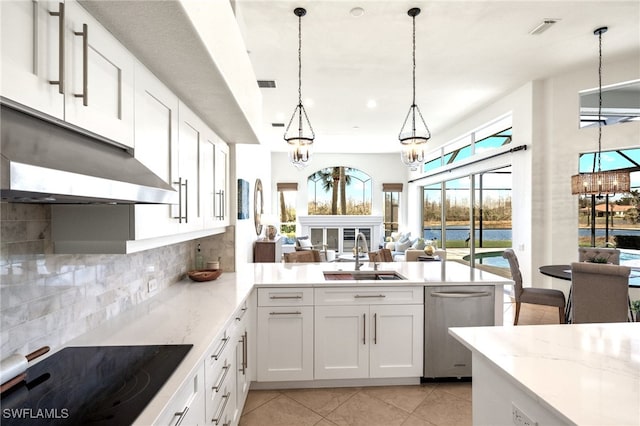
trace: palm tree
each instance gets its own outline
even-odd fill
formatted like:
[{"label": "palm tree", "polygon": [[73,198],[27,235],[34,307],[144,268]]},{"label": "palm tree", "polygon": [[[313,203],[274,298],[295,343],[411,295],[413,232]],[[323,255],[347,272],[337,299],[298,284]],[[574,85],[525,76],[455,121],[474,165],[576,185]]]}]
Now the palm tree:
[{"label": "palm tree", "polygon": [[351,176],[347,173],[352,169],[343,167],[339,167],[340,171],[340,192],[341,212],[342,216],[347,214],[346,189],[346,186],[351,183]]}]

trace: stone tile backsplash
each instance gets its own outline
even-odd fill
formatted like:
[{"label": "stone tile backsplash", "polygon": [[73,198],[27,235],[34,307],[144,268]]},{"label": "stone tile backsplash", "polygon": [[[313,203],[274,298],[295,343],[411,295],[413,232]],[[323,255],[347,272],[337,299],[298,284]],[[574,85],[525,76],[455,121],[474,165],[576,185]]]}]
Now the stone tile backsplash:
[{"label": "stone tile backsplash", "polygon": [[[49,205],[0,203],[0,359],[16,352],[25,354],[48,344],[54,351],[70,340],[94,328],[103,322],[158,294],[164,289],[183,278],[185,272],[193,267],[196,244],[200,242],[205,260],[221,258],[222,269],[234,271],[234,234],[232,228],[223,234],[126,255],[54,255],[50,232],[51,224]],[[147,284],[150,278],[156,278],[159,289],[149,294]]]}]

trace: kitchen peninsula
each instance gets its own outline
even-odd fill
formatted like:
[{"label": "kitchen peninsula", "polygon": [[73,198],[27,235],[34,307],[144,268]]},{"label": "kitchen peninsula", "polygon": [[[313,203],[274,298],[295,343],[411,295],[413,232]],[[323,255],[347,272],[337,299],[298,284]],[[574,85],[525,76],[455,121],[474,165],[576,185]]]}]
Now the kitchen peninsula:
[{"label": "kitchen peninsula", "polygon": [[540,326],[451,328],[450,333],[473,352],[473,425],[535,424],[540,425],[640,425],[640,323],[608,323],[603,324],[546,325]]},{"label": "kitchen peninsula", "polygon": [[[135,307],[92,331],[69,342],[67,346],[89,346],[187,344],[193,345],[182,362],[136,420],[135,424],[166,424],[188,414],[188,420],[196,422],[217,418],[237,424],[251,381],[259,385],[259,365],[265,353],[257,348],[260,343],[260,291],[301,292],[301,297],[295,296],[283,300],[301,301],[318,291],[354,288],[371,291],[377,295],[385,292],[421,295],[426,286],[468,286],[485,285],[496,286],[496,324],[502,324],[502,287],[512,285],[512,281],[456,262],[395,262],[379,264],[379,272],[393,271],[404,278],[396,281],[358,280],[331,281],[324,278],[323,271],[338,273],[353,271],[355,266],[350,263],[298,264],[255,264],[234,273],[225,273],[216,280],[208,282],[192,282],[186,279],[177,283],[150,300]],[[423,306],[421,300],[411,302],[421,314]],[[373,271],[373,264],[365,263],[361,269],[366,272]],[[416,384],[422,371],[422,362],[420,357],[420,369],[413,379]],[[421,357],[422,334],[419,339]]]}]

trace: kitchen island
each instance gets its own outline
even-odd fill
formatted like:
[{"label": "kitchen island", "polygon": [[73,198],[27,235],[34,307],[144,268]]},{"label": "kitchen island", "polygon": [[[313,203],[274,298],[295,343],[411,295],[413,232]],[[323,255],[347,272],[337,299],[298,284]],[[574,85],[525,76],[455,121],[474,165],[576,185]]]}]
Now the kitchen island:
[{"label": "kitchen island", "polygon": [[[296,264],[249,264],[234,273],[223,273],[217,280],[208,282],[194,282],[184,279],[144,303],[140,304],[89,332],[68,342],[68,346],[187,344],[194,345],[168,380],[138,417],[135,424],[145,425],[162,423],[183,410],[174,400],[187,389],[190,396],[184,401],[191,401],[190,416],[199,411],[206,412],[207,422],[224,405],[214,396],[205,399],[204,395],[210,392],[211,386],[202,385],[219,380],[221,371],[243,370],[235,385],[243,389],[237,393],[236,413],[230,417],[237,421],[249,384],[256,379],[256,358],[261,355],[256,350],[258,338],[256,328],[257,291],[261,289],[306,288],[310,290],[360,287],[373,288],[416,288],[421,290],[426,286],[457,285],[496,285],[496,324],[502,324],[502,287],[514,284],[510,280],[454,262],[396,262],[379,264],[379,271],[394,271],[404,278],[396,281],[356,280],[329,281],[325,279],[323,271],[347,272],[355,270],[353,263]],[[224,361],[227,352],[235,349],[235,355],[230,354],[229,363],[216,364],[218,358]],[[371,271],[374,266],[366,261],[361,271]],[[234,356],[239,364],[232,364]],[[206,419],[203,413],[199,418]]]},{"label": "kitchen island", "polygon": [[473,425],[480,425],[599,425],[640,425],[640,323],[612,323],[605,324],[543,325],[507,327],[450,328],[450,333],[473,352]]}]

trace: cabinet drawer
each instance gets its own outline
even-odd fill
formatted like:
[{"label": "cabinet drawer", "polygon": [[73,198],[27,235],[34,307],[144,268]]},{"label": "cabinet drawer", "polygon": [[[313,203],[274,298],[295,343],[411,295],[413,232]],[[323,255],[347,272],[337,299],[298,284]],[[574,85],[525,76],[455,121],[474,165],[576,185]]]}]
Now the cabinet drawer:
[{"label": "cabinet drawer", "polygon": [[233,315],[234,321],[236,325],[240,325],[246,322],[246,318],[247,318],[246,314],[248,313],[248,305],[247,301],[244,301]]},{"label": "cabinet drawer", "polygon": [[416,286],[414,287],[341,287],[319,288],[314,289],[315,304],[319,306],[326,305],[354,305],[387,304],[423,304],[423,286]]},{"label": "cabinet drawer", "polygon": [[167,407],[154,424],[176,426],[180,424],[201,424],[204,420],[204,399],[203,376],[203,368],[201,365],[197,373],[190,378],[174,396],[169,403]]},{"label": "cabinet drawer", "polygon": [[313,288],[258,288],[258,306],[292,306],[313,305],[314,299]]}]

